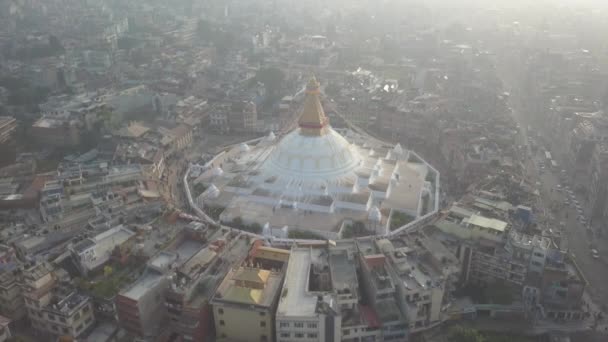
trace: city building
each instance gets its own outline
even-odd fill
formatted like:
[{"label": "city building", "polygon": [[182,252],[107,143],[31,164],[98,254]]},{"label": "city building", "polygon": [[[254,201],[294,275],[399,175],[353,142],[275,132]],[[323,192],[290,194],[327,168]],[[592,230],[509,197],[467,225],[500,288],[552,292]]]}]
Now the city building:
[{"label": "city building", "polygon": [[589,200],[591,211],[590,215],[592,220],[597,219],[602,219],[608,216],[608,204],[607,200],[608,192],[608,144],[605,142],[599,142],[595,147],[592,155],[589,170],[588,178]]},{"label": "city building", "polygon": [[24,304],[24,300],[22,292],[20,278],[15,268],[11,270],[2,270],[0,274],[0,311],[4,316],[9,317],[13,320],[18,320],[26,316],[27,312]]},{"label": "city building", "polygon": [[0,342],[6,342],[10,340],[12,336],[9,324],[13,321],[12,320],[6,317],[2,316],[0,316]]},{"label": "city building", "polygon": [[29,134],[35,142],[42,146],[67,147],[74,147],[79,145],[81,141],[81,135],[80,122],[65,115],[44,116],[32,124],[32,126],[29,131]]},{"label": "city building", "polygon": [[[387,258],[378,247],[376,241],[365,240],[367,241],[357,240],[357,246],[359,259],[362,295],[367,305],[362,308],[364,314],[380,334],[383,341],[397,341],[405,339],[409,333],[409,327],[407,323],[406,317],[399,307],[396,299],[398,294],[397,289],[399,279],[393,278],[390,272],[390,266],[387,261]],[[349,336],[343,330],[343,335],[348,342]]]},{"label": "city building", "polygon": [[103,232],[91,238],[87,238],[76,243],[68,248],[76,262],[80,272],[85,276],[90,272],[97,270],[110,260],[110,257],[116,248],[121,249],[124,245],[134,241],[135,233],[123,226],[119,225]]},{"label": "city building", "polygon": [[[326,248],[292,247],[285,279],[276,313],[276,338],[278,342],[305,341],[311,342],[315,341],[324,342],[341,341],[341,323],[339,303],[335,301],[334,289],[332,287],[332,278],[329,271],[328,252]],[[334,270],[340,274],[345,274],[350,270],[346,268],[345,270]],[[357,278],[354,267],[349,271],[355,271],[348,276]],[[348,294],[344,291],[339,291],[342,298]],[[356,279],[354,284],[348,284],[349,287],[356,285]],[[355,305],[357,305],[355,296]]]},{"label": "city building", "polygon": [[161,329],[166,321],[166,310],[162,297],[169,283],[169,279],[167,274],[171,266],[177,259],[177,255],[167,252],[161,252],[149,261],[143,274],[133,283],[121,291],[115,298],[115,303],[119,325],[129,333],[134,336],[138,336],[142,338],[156,338],[159,334]]},{"label": "city building", "polygon": [[45,262],[39,262],[24,268],[22,276],[23,286],[23,294],[28,317],[33,327],[39,334],[55,336],[68,336],[77,338],[83,335],[93,326],[95,321],[91,298],[71,288],[69,277],[64,270],[54,270],[51,265]]},{"label": "city building", "polygon": [[10,141],[17,127],[17,121],[12,117],[4,116],[0,116],[0,146]]},{"label": "city building", "polygon": [[488,218],[478,215],[474,212],[456,205],[453,205],[444,216],[434,224],[435,226],[446,233],[457,236],[462,239],[471,240],[483,239],[500,243],[505,239],[508,223],[497,219]]},{"label": "city building", "polygon": [[282,271],[274,271],[248,266],[235,266],[228,273],[218,288],[211,302],[213,310],[216,336],[218,341],[233,341],[237,342],[262,341],[274,341],[274,316],[280,293],[283,276]]}]

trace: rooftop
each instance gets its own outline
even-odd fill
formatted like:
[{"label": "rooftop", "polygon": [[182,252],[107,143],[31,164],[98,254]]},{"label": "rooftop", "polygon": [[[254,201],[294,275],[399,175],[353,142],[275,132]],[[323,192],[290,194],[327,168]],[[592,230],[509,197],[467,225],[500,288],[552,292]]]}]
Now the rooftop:
[{"label": "rooftop", "polygon": [[122,296],[135,300],[138,300],[144,295],[151,289],[158,285],[163,278],[165,278],[163,274],[154,270],[148,269],[139,279],[121,293]]},{"label": "rooftop", "polygon": [[91,299],[88,296],[74,292],[72,292],[67,296],[58,300],[55,304],[51,302],[45,309],[51,311],[61,314],[68,315],[72,313]]},{"label": "rooftop", "polygon": [[308,278],[310,271],[311,264],[313,260],[313,256],[320,257],[320,249],[302,248],[294,247],[291,252],[283,287],[277,310],[277,316],[309,316],[315,314],[316,306],[318,300],[316,294],[312,294],[308,292]]},{"label": "rooftop", "polygon": [[470,225],[478,226],[484,228],[495,230],[500,232],[504,232],[508,224],[506,222],[499,220],[485,217],[474,214],[470,216],[466,222]]},{"label": "rooftop", "polygon": [[270,307],[279,291],[281,282],[281,274],[262,269],[243,267],[238,267],[230,270],[218,288],[213,300],[216,301],[226,302],[235,304],[254,305],[265,307]]}]

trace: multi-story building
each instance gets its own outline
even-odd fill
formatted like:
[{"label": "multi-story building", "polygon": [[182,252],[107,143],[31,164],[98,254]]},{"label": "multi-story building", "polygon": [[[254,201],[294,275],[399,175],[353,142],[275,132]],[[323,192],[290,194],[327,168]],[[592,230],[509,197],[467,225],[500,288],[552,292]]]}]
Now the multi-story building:
[{"label": "multi-story building", "polygon": [[44,116],[35,122],[30,129],[29,134],[37,143],[44,146],[67,147],[73,147],[79,145],[81,141],[81,137],[80,122],[68,117],[48,116]]},{"label": "multi-story building", "polygon": [[[368,305],[361,308],[371,326],[372,330],[378,330],[383,341],[397,341],[405,339],[408,335],[408,325],[405,317],[397,304],[397,284],[398,280],[392,277],[386,255],[377,247],[375,241],[365,240],[356,241],[359,254],[359,259],[362,295],[365,301]],[[350,337],[344,335],[345,341],[351,341]]]},{"label": "multi-story building", "polygon": [[110,258],[111,254],[115,248],[119,248],[134,241],[135,233],[121,225],[120,225],[103,232],[94,237],[82,240],[68,248],[75,260],[80,272],[85,275],[92,271],[96,270],[103,266]]},{"label": "multi-story building", "polygon": [[10,324],[12,320],[6,317],[0,316],[0,342],[4,342],[9,341],[12,336],[9,325]]},{"label": "multi-story building", "polygon": [[23,271],[23,294],[28,317],[34,329],[41,332],[46,332],[48,328],[46,324],[46,318],[42,311],[47,305],[51,303],[53,288],[57,285],[57,280],[49,263],[42,262],[26,266]]},{"label": "multi-story building", "polygon": [[93,305],[90,297],[74,291],[65,292],[61,291],[55,291],[51,300],[39,313],[43,315],[45,331],[53,335],[62,336],[69,336],[75,338],[83,336],[94,324],[95,320],[93,312]]},{"label": "multi-story building", "polygon": [[542,275],[541,282],[540,301],[542,305],[542,313],[547,317],[554,319],[577,320],[583,318],[583,296],[586,285],[584,278],[576,267],[562,261],[552,262],[547,263]]},{"label": "multi-story building", "polygon": [[460,265],[456,257],[443,246],[439,241],[432,239],[421,233],[413,233],[409,235],[389,240],[385,239],[375,241],[378,247],[386,257],[389,271],[395,280],[397,296],[397,302],[409,325],[409,332],[417,332],[433,326],[441,322],[443,318],[442,308],[450,301],[453,285],[456,281],[460,270]]},{"label": "multi-story building", "polygon": [[133,336],[138,336],[144,338],[156,338],[159,334],[166,317],[166,309],[162,297],[169,283],[169,279],[167,275],[170,267],[177,259],[177,254],[166,252],[162,252],[148,262],[147,267],[143,274],[132,284],[120,292],[115,299],[115,303],[118,319],[120,326]]},{"label": "multi-story building", "polygon": [[218,131],[222,132],[226,132],[230,130],[229,122],[228,117],[229,119],[230,105],[226,104],[215,105],[210,111],[209,114],[210,127]]},{"label": "multi-story building", "polygon": [[12,136],[15,131],[17,127],[17,121],[12,117],[4,116],[0,116],[0,145],[4,144],[11,140]]},{"label": "multi-story building", "polygon": [[201,249],[180,267],[175,270],[169,287],[165,295],[165,304],[169,320],[169,329],[174,336],[180,336],[185,340],[206,341],[210,335],[212,318],[211,308],[209,301],[221,279],[221,275],[212,273],[217,270],[219,256],[225,244],[225,240],[216,240],[208,246]]},{"label": "multi-story building", "polygon": [[458,237],[464,240],[475,240],[482,239],[499,243],[505,240],[508,223],[497,219],[489,218],[478,215],[474,212],[456,205],[453,205],[440,221],[436,222],[435,226],[444,232]]},{"label": "multi-story building", "polygon": [[[317,248],[293,247],[286,272],[286,276],[276,314],[276,338],[278,342],[304,341],[309,342],[328,342],[341,340],[341,329],[340,308],[341,304],[347,306],[348,300],[337,301],[336,292],[332,285],[332,273],[329,266],[327,249]],[[356,272],[353,265],[352,273],[347,275],[355,278],[355,284],[345,284],[349,286],[356,286]],[[336,270],[340,276],[351,269]],[[340,294],[344,299],[347,295],[346,291],[340,290]]]},{"label": "multi-story building", "polygon": [[608,216],[608,204],[607,200],[608,192],[608,144],[605,142],[600,142],[595,146],[591,160],[588,178],[589,199],[591,210],[591,219],[601,219]]},{"label": "multi-story building", "polygon": [[257,111],[255,103],[248,101],[236,101],[232,103],[228,117],[228,123],[230,130],[237,131],[244,131],[248,132],[255,131],[257,124]]},{"label": "multi-story building", "polygon": [[228,341],[243,342],[256,341],[265,342],[274,340],[274,316],[279,297],[283,275],[281,271],[274,271],[248,266],[238,266],[230,270],[218,288],[211,302],[213,307],[216,334],[218,341]]},{"label": "multi-story building", "polygon": [[4,270],[0,272],[0,311],[4,316],[9,317],[13,320],[18,320],[22,318],[26,315],[26,309],[24,305],[24,301],[19,277],[15,270]]}]

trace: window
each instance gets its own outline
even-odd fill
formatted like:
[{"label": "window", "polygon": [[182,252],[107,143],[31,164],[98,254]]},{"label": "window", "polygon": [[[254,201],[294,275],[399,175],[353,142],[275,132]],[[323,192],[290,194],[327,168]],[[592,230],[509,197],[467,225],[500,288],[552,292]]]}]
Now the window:
[{"label": "window", "polygon": [[295,328],[303,328],[304,326],[305,325],[301,322],[295,322],[294,325]]},{"label": "window", "polygon": [[221,308],[218,309],[218,314],[222,315],[224,312],[225,311]]},{"label": "window", "polygon": [[290,338],[291,336],[291,334],[289,333],[282,333],[281,332],[280,337],[285,338]]},{"label": "window", "polygon": [[317,333],[308,333],[307,336],[309,338],[317,338],[318,334],[317,336]]},{"label": "window", "polygon": [[62,323],[66,323],[67,322],[65,318],[64,317],[60,317],[59,319]]},{"label": "window", "polygon": [[266,335],[261,335],[260,340],[261,342],[265,342],[269,340],[268,339]]},{"label": "window", "polygon": [[266,327],[266,322],[264,321],[260,321],[260,327]]},{"label": "window", "polygon": [[225,326],[225,324],[224,320],[220,320],[219,322],[220,326]]},{"label": "window", "polygon": [[295,337],[298,338],[303,338],[304,336],[304,334],[302,333],[295,333]]},{"label": "window", "polygon": [[260,317],[261,316],[265,316],[266,314],[266,312],[259,312]]},{"label": "window", "polygon": [[316,329],[317,327],[317,323],[308,323],[307,327],[311,329]]},{"label": "window", "polygon": [[279,325],[282,328],[288,328],[290,326],[289,322],[280,322]]},{"label": "window", "polygon": [[343,331],[343,335],[345,335],[345,336],[350,334],[350,330],[348,329],[344,329]]},{"label": "window", "polygon": [[87,313],[86,312],[90,311],[90,307],[89,306],[85,306],[82,311],[83,313]]},{"label": "window", "polygon": [[68,334],[69,332],[69,330],[68,329],[64,327],[63,329],[62,327],[62,331],[64,334]]},{"label": "window", "polygon": [[75,317],[74,315],[74,320],[78,320],[81,316],[81,314],[80,313],[76,313]]},{"label": "window", "polygon": [[52,314],[48,314],[48,319],[51,320],[55,320],[55,316]]}]

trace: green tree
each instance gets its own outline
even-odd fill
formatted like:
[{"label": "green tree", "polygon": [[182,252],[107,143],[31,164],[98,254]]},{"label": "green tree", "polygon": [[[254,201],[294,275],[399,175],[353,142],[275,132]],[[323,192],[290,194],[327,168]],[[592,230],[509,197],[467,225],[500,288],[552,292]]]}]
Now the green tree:
[{"label": "green tree", "polygon": [[270,68],[265,68],[261,69],[256,73],[255,80],[264,84],[268,93],[269,97],[277,96],[280,92],[282,88],[285,78],[283,71],[277,68],[272,67]]},{"label": "green tree", "polygon": [[450,329],[448,340],[450,342],[489,342],[480,332],[474,329],[462,327],[463,326],[457,326]]}]

